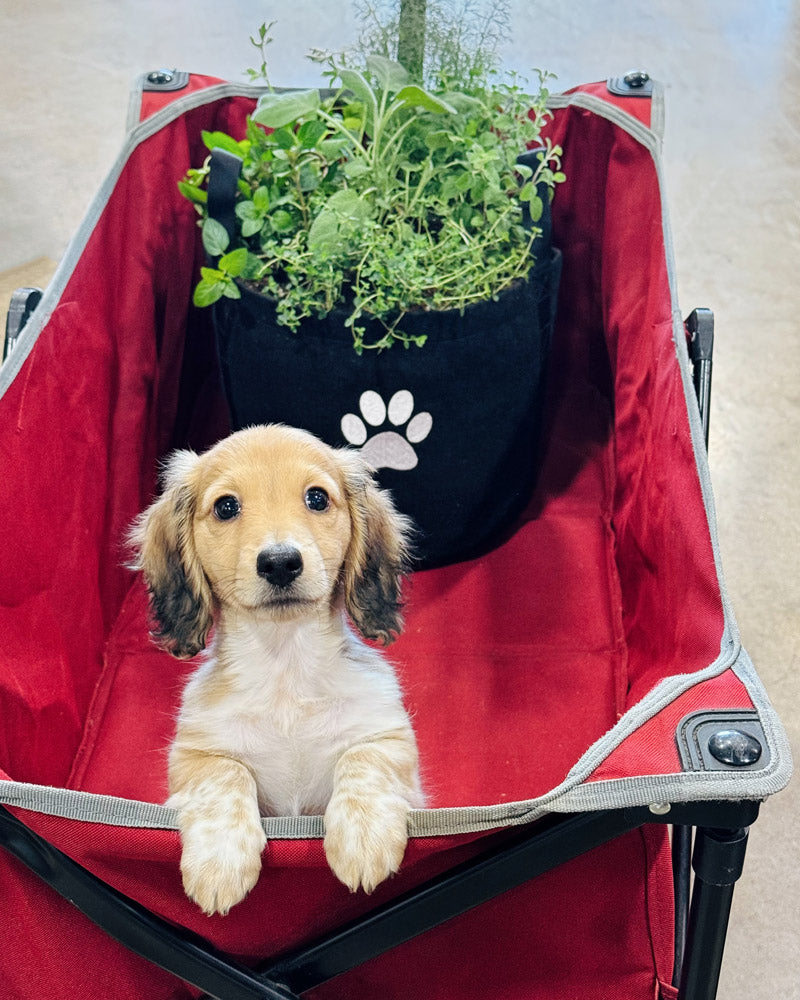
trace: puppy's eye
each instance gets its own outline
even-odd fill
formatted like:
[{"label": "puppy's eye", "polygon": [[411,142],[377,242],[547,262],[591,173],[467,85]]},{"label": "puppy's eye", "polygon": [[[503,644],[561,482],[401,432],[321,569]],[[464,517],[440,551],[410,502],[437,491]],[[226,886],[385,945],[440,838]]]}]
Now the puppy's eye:
[{"label": "puppy's eye", "polygon": [[233,495],[225,495],[216,500],[213,507],[215,517],[221,521],[228,521],[237,517],[241,510],[239,502]]},{"label": "puppy's eye", "polygon": [[313,487],[307,490],[305,496],[305,502],[309,510],[317,512],[325,511],[329,507],[330,503],[329,497],[327,493],[323,488]]}]

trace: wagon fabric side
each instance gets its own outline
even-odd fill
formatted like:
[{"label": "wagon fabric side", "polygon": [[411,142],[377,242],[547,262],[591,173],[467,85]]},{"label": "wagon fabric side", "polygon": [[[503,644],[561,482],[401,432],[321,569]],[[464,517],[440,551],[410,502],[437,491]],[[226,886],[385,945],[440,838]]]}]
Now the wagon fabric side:
[{"label": "wagon fabric side", "polygon": [[[246,963],[279,955],[470,859],[490,836],[561,814],[767,797],[787,783],[791,765],[785,735],[741,643],[720,570],[710,483],[678,306],[659,155],[660,98],[611,97],[602,83],[553,98],[552,140],[563,146],[566,178],[552,206],[555,241],[565,255],[546,406],[540,474],[530,505],[499,546],[482,558],[416,574],[407,591],[406,632],[391,649],[417,729],[429,807],[412,814],[410,847],[401,873],[370,897],[351,896],[326,869],[320,817],[265,817],[269,846],[261,881],[229,917],[205,917],[181,892],[175,814],[165,807],[165,752],[187,666],[158,651],[149,640],[146,589],[125,567],[125,529],[155,493],[157,461],[173,446],[205,447],[228,430],[209,316],[188,305],[202,254],[193,209],[178,193],[177,181],[205,156],[200,130],[241,131],[256,91],[193,76],[183,92],[146,95],[117,162],[0,376],[0,496],[7,515],[0,523],[0,796],[12,814],[111,886]],[[649,825],[618,838],[312,991],[314,996],[484,997],[487,979],[498,998],[672,997],[672,878],[666,827]],[[15,997],[189,997],[198,993],[125,951],[38,882],[18,862],[0,853],[5,900],[22,918],[0,930],[0,979]],[[742,766],[708,758],[708,735],[716,724],[749,732],[762,748],[758,760]]]}]

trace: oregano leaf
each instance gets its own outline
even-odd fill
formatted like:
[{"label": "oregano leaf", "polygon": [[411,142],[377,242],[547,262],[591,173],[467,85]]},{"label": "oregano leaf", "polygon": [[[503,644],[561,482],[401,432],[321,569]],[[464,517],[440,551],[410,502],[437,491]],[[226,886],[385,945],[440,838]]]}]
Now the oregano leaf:
[{"label": "oregano leaf", "polygon": [[213,282],[201,280],[194,289],[193,300],[194,305],[201,308],[209,306],[220,299],[224,293],[225,283],[221,281]]},{"label": "oregano leaf", "polygon": [[218,220],[212,218],[208,218],[204,220],[202,227],[202,240],[204,248],[211,257],[218,257],[226,251],[230,242],[230,238],[225,228]]},{"label": "oregano leaf", "polygon": [[247,261],[248,252],[245,247],[240,247],[222,256],[219,261],[219,270],[231,277],[238,277],[242,272]]}]

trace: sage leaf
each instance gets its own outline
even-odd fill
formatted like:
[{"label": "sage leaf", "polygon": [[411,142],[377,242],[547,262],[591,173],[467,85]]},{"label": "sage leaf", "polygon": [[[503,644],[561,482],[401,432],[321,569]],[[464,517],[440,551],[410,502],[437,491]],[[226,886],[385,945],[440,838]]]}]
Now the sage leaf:
[{"label": "sage leaf", "polygon": [[[338,157],[343,156],[348,149],[352,148],[352,143],[345,138],[329,138],[321,141],[318,146],[319,151],[323,154],[328,161],[335,161]],[[345,121],[345,127],[349,127]]]},{"label": "sage leaf", "polygon": [[374,54],[366,57],[366,64],[369,71],[374,75],[383,91],[396,92],[406,85],[410,76],[401,64],[379,55]]},{"label": "sage leaf", "polygon": [[281,93],[264,93],[259,100],[257,108],[253,115],[252,120],[269,128],[278,129],[295,121],[302,116],[313,114],[320,106],[320,98],[319,91],[315,89],[297,91],[289,91]]},{"label": "sage leaf", "polygon": [[334,194],[328,200],[309,229],[308,240],[309,249],[324,253],[333,253],[343,244],[351,241],[354,234],[372,215],[372,207],[352,189],[345,189]]},{"label": "sage leaf", "polygon": [[344,87],[351,91],[357,99],[366,105],[372,107],[377,111],[377,106],[375,94],[365,78],[359,71],[351,69],[342,68],[338,73]]},{"label": "sage leaf", "polygon": [[345,163],[342,169],[346,177],[350,180],[354,180],[369,172],[369,168],[362,160],[356,159]]},{"label": "sage leaf", "polygon": [[401,101],[409,107],[418,107],[436,113],[456,114],[456,109],[449,103],[416,85],[412,84],[404,87],[396,93],[396,100]]}]

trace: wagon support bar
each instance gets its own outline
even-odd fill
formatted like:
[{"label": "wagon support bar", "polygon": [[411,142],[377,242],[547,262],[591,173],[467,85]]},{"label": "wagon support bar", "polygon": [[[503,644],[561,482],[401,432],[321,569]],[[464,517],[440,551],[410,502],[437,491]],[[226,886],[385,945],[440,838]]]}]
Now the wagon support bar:
[{"label": "wagon support bar", "polygon": [[254,978],[251,972],[217,951],[205,941],[183,929],[179,930],[106,884],[34,832],[4,808],[0,806],[0,844],[108,934],[136,954],[219,998],[234,1000],[297,1000],[279,984]]},{"label": "wagon support bar", "polygon": [[648,807],[548,817],[512,834],[496,837],[494,846],[479,856],[414,889],[308,947],[301,948],[253,972],[232,961],[197,936],[175,928],[96,878],[0,807],[0,844],[118,941],[146,959],[221,1000],[294,1000],[297,994],[318,985],[430,929],[627,832],[652,822],[698,827],[694,864],[696,876],[689,925],[689,937],[681,982],[680,1000],[714,1000],[733,890],[741,871],[747,827],[758,817],[758,802],[681,803],[655,813]]}]

